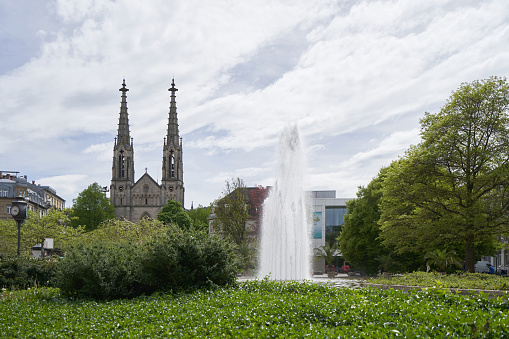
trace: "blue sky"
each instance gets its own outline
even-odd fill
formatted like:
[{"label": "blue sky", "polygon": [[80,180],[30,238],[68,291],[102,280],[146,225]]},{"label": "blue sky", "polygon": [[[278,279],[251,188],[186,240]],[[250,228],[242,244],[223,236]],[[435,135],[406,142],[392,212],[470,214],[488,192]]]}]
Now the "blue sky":
[{"label": "blue sky", "polygon": [[272,185],[278,137],[286,123],[297,122],[306,147],[307,172],[305,186],[309,190],[334,189],[339,197],[355,197],[359,185],[367,185],[382,167],[401,156],[410,145],[419,142],[419,120],[427,112],[437,112],[452,92],[462,83],[493,76],[508,76],[509,69],[509,2],[502,0],[470,1],[326,1],[258,1],[82,0],[1,0],[0,5],[0,170],[17,171],[40,184],[53,186],[69,205],[79,192],[94,182],[108,187],[111,179],[112,147],[117,128],[122,78],[126,78],[131,135],[134,139],[136,179],[146,171],[155,179],[160,179],[163,140],[167,124],[171,78],[175,78],[180,131],[184,144],[185,207],[209,204],[220,196],[226,179],[240,177],[249,185]]}]

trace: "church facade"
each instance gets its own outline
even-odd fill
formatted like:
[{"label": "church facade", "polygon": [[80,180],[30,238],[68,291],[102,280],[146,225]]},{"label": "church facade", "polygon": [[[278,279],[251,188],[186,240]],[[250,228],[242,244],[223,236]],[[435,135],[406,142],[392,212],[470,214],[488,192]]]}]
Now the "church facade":
[{"label": "church facade", "polygon": [[134,148],[133,139],[130,135],[127,105],[127,90],[124,78],[122,87],[118,90],[122,92],[117,136],[115,139],[113,151],[112,178],[110,188],[110,197],[117,218],[136,222],[144,218],[156,218],[161,209],[169,199],[179,201],[184,207],[184,195],[182,141],[179,134],[175,92],[178,91],[173,79],[170,90],[170,103],[167,132],[163,142],[162,171],[161,183],[156,182],[147,172],[135,182],[134,159]]}]

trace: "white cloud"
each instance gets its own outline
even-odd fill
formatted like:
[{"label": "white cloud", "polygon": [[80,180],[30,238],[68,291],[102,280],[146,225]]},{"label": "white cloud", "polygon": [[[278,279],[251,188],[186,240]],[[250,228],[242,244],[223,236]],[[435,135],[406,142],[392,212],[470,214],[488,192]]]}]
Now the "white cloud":
[{"label": "white cloud", "polygon": [[[90,179],[87,175],[79,174],[68,174],[59,176],[47,177],[36,180],[36,183],[54,188],[59,196],[64,197],[70,194],[74,194],[83,190],[88,186],[88,180]],[[72,201],[66,201],[66,206],[72,205]]]},{"label": "white cloud", "polygon": [[[145,1],[57,0],[48,7],[58,21],[34,27],[33,33],[41,42],[41,48],[27,63],[0,76],[2,134],[0,138],[0,154],[5,165],[31,169],[32,177],[74,174],[87,176],[80,179],[108,184],[111,173],[111,144],[116,133],[120,100],[118,89],[124,76],[127,83],[131,135],[134,139],[137,173],[147,166],[150,173],[159,173],[162,140],[166,133],[171,78],[175,76],[180,129],[184,142],[184,160],[203,162],[203,168],[186,169],[187,182],[209,182],[208,193],[199,192],[200,197],[217,197],[226,178],[241,176],[262,182],[270,181],[271,171],[265,160],[273,158],[273,149],[284,123],[298,121],[301,133],[312,142],[308,151],[315,154],[310,186],[339,190],[352,197],[358,184],[367,184],[385,162],[397,156],[419,134],[414,125],[425,111],[438,109],[460,83],[495,75],[508,76],[509,3],[503,0],[471,1],[362,1],[350,2],[324,1],[222,1],[216,2],[151,0]],[[360,140],[335,147],[330,143],[343,135],[354,135]],[[365,129],[376,130],[378,126],[390,127],[374,136],[362,133]],[[13,155],[11,149],[17,145],[24,145],[24,156]],[[385,135],[390,137],[373,146],[368,139],[383,140]],[[217,164],[218,154],[231,159]],[[67,201],[79,192],[71,188]],[[200,187],[188,187],[187,192],[199,191]]]}]

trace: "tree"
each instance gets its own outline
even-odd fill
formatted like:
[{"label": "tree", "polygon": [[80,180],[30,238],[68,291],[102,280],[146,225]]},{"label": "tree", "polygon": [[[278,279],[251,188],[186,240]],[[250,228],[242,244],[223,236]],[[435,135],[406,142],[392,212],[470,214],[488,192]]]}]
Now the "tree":
[{"label": "tree", "polygon": [[45,215],[41,216],[37,213],[29,211],[28,217],[23,224],[23,237],[33,245],[40,243],[41,245],[41,257],[44,258],[45,249],[44,248],[44,243],[46,239],[54,239],[54,247],[64,248],[78,238],[84,231],[82,227],[75,228],[68,226],[69,218],[66,213],[56,209],[49,209]]},{"label": "tree", "polygon": [[379,219],[380,218],[379,203],[382,196],[382,183],[384,179],[386,169],[382,169],[376,177],[365,187],[359,187],[357,194],[357,198],[347,202],[347,212],[344,218],[344,224],[338,240],[340,249],[343,257],[355,266],[360,267],[368,274],[372,274],[378,272],[379,262],[375,259],[379,256],[391,252],[388,248],[381,243]]},{"label": "tree", "polygon": [[192,224],[195,229],[206,230],[208,230],[208,219],[210,215],[211,211],[211,206],[207,207],[204,207],[200,205],[199,204],[198,208],[189,210],[188,213],[190,217],[192,220]]},{"label": "tree", "polygon": [[337,255],[338,245],[339,244],[335,243],[331,246],[330,243],[326,243],[326,244],[321,246],[318,248],[314,248],[314,254],[316,258],[322,258],[324,259],[327,266],[327,271],[331,270],[332,272],[332,267],[334,259]]},{"label": "tree", "polygon": [[451,96],[439,113],[435,114],[426,113],[421,122],[422,143],[411,148],[402,159],[392,164],[383,185],[382,212],[382,236],[386,245],[394,245],[400,252],[412,248],[444,248],[459,241],[463,244],[465,265],[470,272],[474,272],[475,258],[487,253],[476,253],[476,249],[498,237],[509,233],[509,129],[508,125],[509,87],[505,78],[492,77],[488,79],[461,85]]},{"label": "tree", "polygon": [[13,218],[6,220],[0,220],[0,258],[3,256],[12,256],[16,255],[17,249],[17,225]]},{"label": "tree", "polygon": [[95,229],[104,221],[115,218],[115,213],[114,206],[111,205],[109,200],[104,193],[102,187],[97,183],[93,183],[80,193],[76,199],[73,199],[73,205],[71,215],[72,217],[71,224],[74,228],[80,225],[84,227],[86,231],[91,231]]},{"label": "tree", "polygon": [[84,234],[81,241],[83,243],[94,244],[106,241],[111,242],[125,242],[133,244],[140,244],[153,238],[154,236],[165,233],[168,229],[168,227],[158,220],[144,218],[135,223],[125,220],[111,219],[102,223],[96,230]]},{"label": "tree", "polygon": [[227,180],[226,185],[221,198],[216,201],[216,206],[214,210],[216,217],[213,223],[214,229],[225,236],[229,238],[239,247],[245,242],[248,241],[248,231],[246,227],[246,223],[249,217],[248,210],[248,202],[246,188],[243,181],[239,178],[235,179]]},{"label": "tree", "polygon": [[188,214],[183,208],[179,201],[172,200],[168,200],[167,204],[162,208],[158,215],[157,219],[165,224],[174,224],[181,228],[181,229],[188,230],[191,228],[192,220]]},{"label": "tree", "polygon": [[431,266],[435,266],[439,268],[440,272],[445,272],[446,268],[451,267],[449,266],[455,265],[461,267],[461,263],[457,259],[456,252],[445,249],[441,250],[440,249],[436,249],[430,252],[429,252],[424,256],[427,261],[427,265]]}]

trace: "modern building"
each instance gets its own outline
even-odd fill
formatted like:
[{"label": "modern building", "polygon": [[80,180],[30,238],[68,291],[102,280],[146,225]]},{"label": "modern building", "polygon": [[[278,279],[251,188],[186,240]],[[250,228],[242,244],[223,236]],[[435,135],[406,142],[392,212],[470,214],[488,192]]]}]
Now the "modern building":
[{"label": "modern building", "polygon": [[10,214],[11,204],[15,199],[15,198],[20,196],[25,198],[28,203],[27,207],[29,211],[33,211],[39,213],[42,217],[49,208],[55,208],[61,210],[65,209],[65,200],[59,196],[57,194],[56,190],[49,186],[42,186],[34,181],[30,182],[27,180],[27,176],[19,176],[19,172],[11,171],[0,171],[0,220],[8,220],[12,218]]},{"label": "modern building", "polygon": [[[324,191],[313,191],[309,192],[313,215],[313,222],[311,234],[312,242],[312,248],[319,248],[327,243],[333,245],[338,237],[344,223],[343,218],[347,211],[346,203],[353,198],[336,198],[336,191],[332,190],[328,190]],[[324,272],[325,266],[324,259],[318,259],[313,262],[313,272]]]},{"label": "modern building", "polygon": [[184,207],[183,160],[182,139],[179,134],[175,92],[178,91],[173,80],[169,90],[171,93],[167,132],[163,145],[162,178],[160,184],[146,172],[136,182],[134,168],[134,148],[133,139],[130,135],[127,105],[127,88],[124,80],[121,89],[121,104],[119,116],[118,131],[113,150],[112,178],[110,188],[110,197],[117,218],[124,218],[130,221],[135,222],[145,218],[155,218],[169,199],[179,201]]}]

